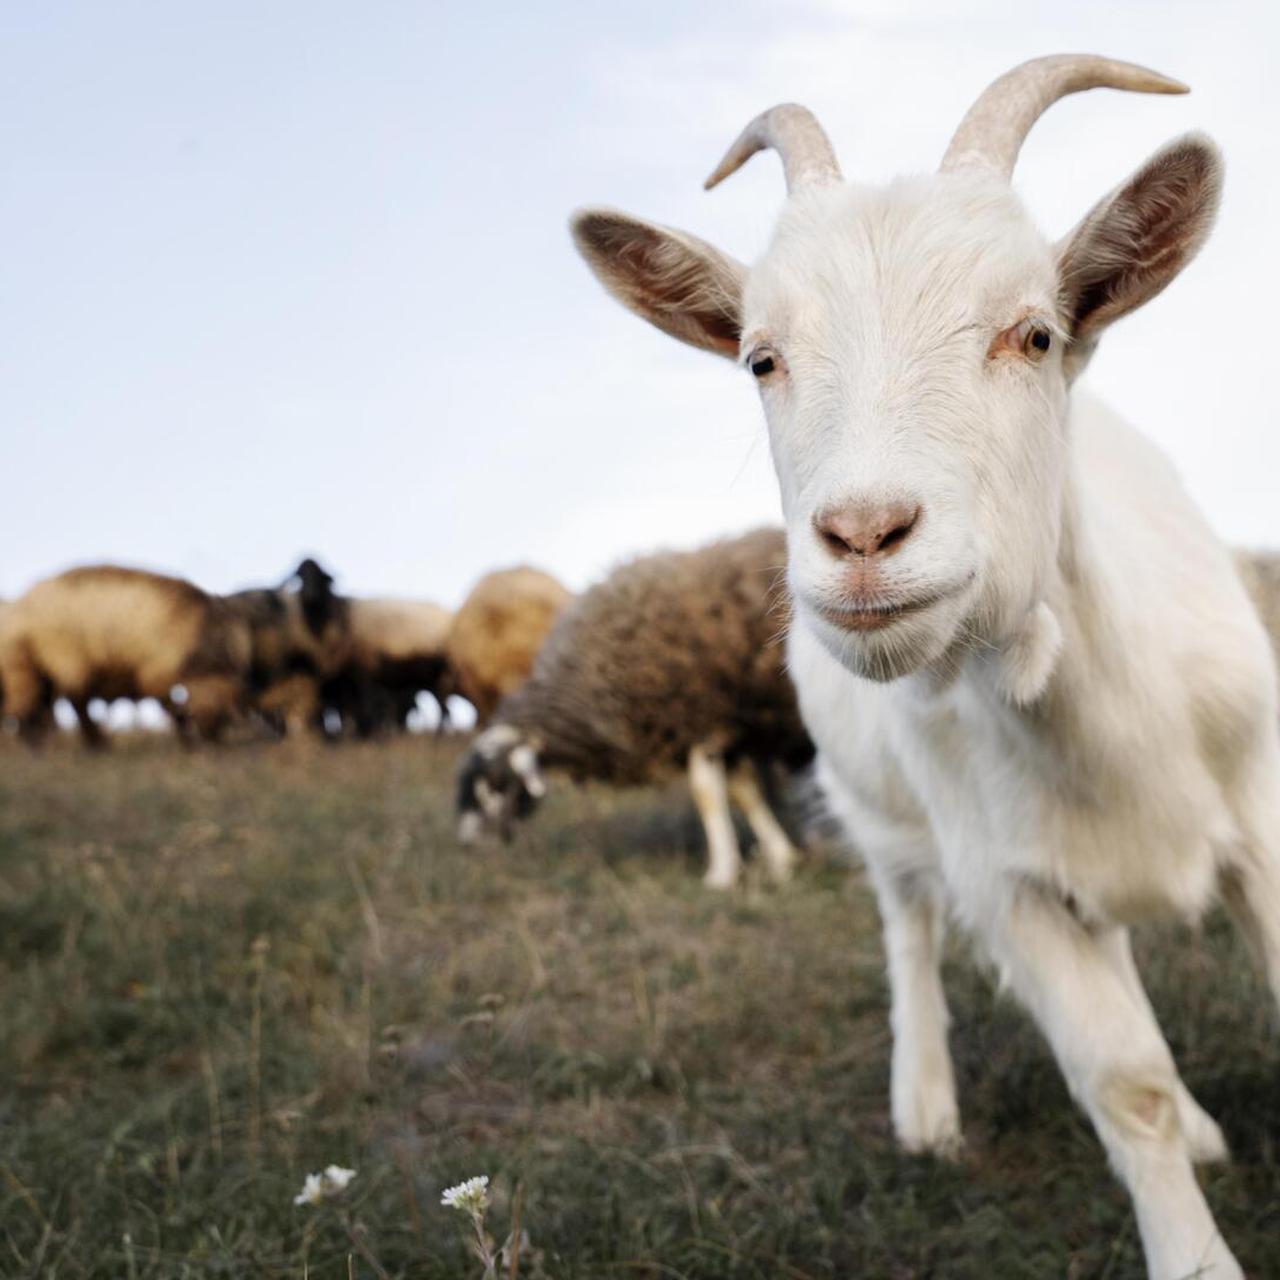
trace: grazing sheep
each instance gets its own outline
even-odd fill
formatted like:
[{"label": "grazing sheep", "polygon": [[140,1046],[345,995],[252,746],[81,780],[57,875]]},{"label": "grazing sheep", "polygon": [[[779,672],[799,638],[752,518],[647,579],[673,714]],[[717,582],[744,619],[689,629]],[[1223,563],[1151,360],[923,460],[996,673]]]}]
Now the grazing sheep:
[{"label": "grazing sheep", "polygon": [[404,728],[421,692],[429,693],[439,705],[441,730],[448,724],[447,698],[455,689],[445,656],[445,642],[454,616],[441,606],[427,601],[380,599],[352,599],[349,603],[351,654],[349,664],[326,689],[326,696],[344,716],[351,716],[361,737],[386,726]]},{"label": "grazing sheep", "polygon": [[[778,106],[750,124],[711,177],[711,186],[765,147],[780,151],[790,195],[766,253],[748,269],[699,239],[608,210],[588,210],[575,218],[576,242],[601,280],[624,304],[671,335],[743,363],[760,387],[786,519],[793,622],[788,655],[828,799],[865,854],[882,911],[892,993],[892,1113],[898,1136],[910,1150],[954,1151],[960,1134],[940,967],[945,906],[984,944],[1008,987],[1034,1015],[1131,1196],[1152,1280],[1239,1280],[1244,1273],[1217,1229],[1192,1163],[1225,1154],[1221,1133],[1180,1080],[1131,958],[1128,926],[1156,916],[1197,917],[1220,892],[1250,936],[1280,999],[1280,764],[1275,659],[1235,569],[1158,449],[1101,406],[1070,391],[1108,325],[1156,296],[1196,254],[1214,221],[1223,168],[1215,146],[1194,134],[1167,145],[1053,245],[1039,233],[1008,183],[1020,146],[1041,112],[1065,94],[1101,86],[1170,94],[1185,87],[1134,65],[1070,54],[1031,61],[995,80],[962,120],[937,175],[898,180],[885,189],[843,182],[828,138],[805,108]],[[1186,360],[1171,352],[1164,376],[1176,377]]]},{"label": "grazing sheep", "polygon": [[479,736],[459,775],[460,836],[471,840],[487,822],[507,834],[513,817],[525,815],[545,790],[540,771],[543,766],[619,785],[642,785],[686,767],[709,848],[708,885],[727,889],[739,876],[740,856],[727,801],[733,797],[751,824],[773,876],[783,880],[791,871],[795,850],[761,794],[759,773],[777,762],[791,768],[807,762],[812,751],[784,665],[784,638],[788,617],[783,579],[787,554],[782,530],[764,529],[688,552],[649,555],[622,566],[576,600],[562,615],[539,653],[528,681],[500,704],[491,727]]},{"label": "grazing sheep", "polygon": [[248,625],[252,636],[251,691],[254,710],[279,733],[289,735],[321,727],[322,686],[349,663],[352,648],[350,602],[333,592],[333,577],[308,557],[280,587],[243,590],[224,597],[229,608]]},{"label": "grazing sheep", "polygon": [[479,580],[454,616],[445,643],[445,658],[457,684],[457,692],[474,706],[479,724],[487,723],[502,698],[516,689],[528,676],[537,653],[559,614],[573,597],[556,579],[541,571],[527,566],[491,572]]},{"label": "grazing sheep", "polygon": [[15,720],[23,736],[34,741],[51,725],[53,700],[64,696],[74,709],[87,746],[105,745],[104,733],[87,711],[90,699],[155,698],[166,708],[185,737],[193,730],[206,739],[216,739],[242,703],[251,650],[249,629],[222,601],[183,580],[139,570],[104,565],[73,569],[37,583],[8,609],[0,635],[0,685],[4,691],[4,712]]}]

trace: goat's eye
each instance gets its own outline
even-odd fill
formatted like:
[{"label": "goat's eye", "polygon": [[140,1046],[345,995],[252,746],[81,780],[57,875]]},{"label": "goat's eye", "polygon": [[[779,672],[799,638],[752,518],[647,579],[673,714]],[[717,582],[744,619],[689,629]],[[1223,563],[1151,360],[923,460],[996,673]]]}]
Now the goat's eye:
[{"label": "goat's eye", "polygon": [[1048,326],[1034,316],[1029,316],[997,335],[988,352],[989,358],[1012,354],[1020,356],[1034,363],[1042,359],[1052,347],[1052,333]]},{"label": "goat's eye", "polygon": [[763,381],[775,373],[781,373],[784,368],[784,363],[774,348],[763,342],[750,351],[745,362],[754,377],[758,380]]},{"label": "goat's eye", "polygon": [[1032,317],[1027,317],[1013,329],[1014,345],[1026,358],[1034,362],[1040,360],[1049,350],[1052,344],[1052,336],[1050,331],[1043,323]]}]

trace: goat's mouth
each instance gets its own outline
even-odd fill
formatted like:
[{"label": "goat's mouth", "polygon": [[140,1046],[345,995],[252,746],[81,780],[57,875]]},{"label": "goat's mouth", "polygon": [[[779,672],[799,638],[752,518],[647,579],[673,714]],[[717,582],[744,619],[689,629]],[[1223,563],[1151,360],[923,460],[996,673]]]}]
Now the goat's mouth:
[{"label": "goat's mouth", "polygon": [[810,606],[825,623],[847,633],[871,633],[888,629],[896,623],[925,613],[938,605],[963,595],[971,587],[977,572],[972,571],[952,581],[912,596],[896,596],[887,592],[876,596],[859,598],[851,595],[829,595],[817,600],[810,598]]},{"label": "goat's mouth", "polygon": [[873,605],[842,605],[822,604],[817,606],[817,612],[825,621],[842,630],[850,632],[871,632],[885,629],[897,621],[923,612],[944,599],[949,593],[933,593],[928,595],[909,600],[882,603]]},{"label": "goat's mouth", "polygon": [[799,613],[831,656],[854,674],[879,682],[892,681],[928,665],[942,656],[957,636],[977,576],[975,570],[939,585],[919,584],[914,595],[885,590],[872,597],[828,588],[820,592],[794,592]]}]

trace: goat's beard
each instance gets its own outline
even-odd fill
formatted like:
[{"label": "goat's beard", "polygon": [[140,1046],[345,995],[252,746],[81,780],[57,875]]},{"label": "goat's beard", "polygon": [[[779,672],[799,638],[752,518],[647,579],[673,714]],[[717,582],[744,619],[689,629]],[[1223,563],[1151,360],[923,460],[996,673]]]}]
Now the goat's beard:
[{"label": "goat's beard", "polygon": [[965,614],[964,601],[947,599],[940,601],[920,614],[899,619],[880,630],[865,632],[847,632],[808,610],[802,611],[801,624],[810,627],[824,647],[843,667],[854,675],[880,683],[886,683],[945,663],[960,642]]}]

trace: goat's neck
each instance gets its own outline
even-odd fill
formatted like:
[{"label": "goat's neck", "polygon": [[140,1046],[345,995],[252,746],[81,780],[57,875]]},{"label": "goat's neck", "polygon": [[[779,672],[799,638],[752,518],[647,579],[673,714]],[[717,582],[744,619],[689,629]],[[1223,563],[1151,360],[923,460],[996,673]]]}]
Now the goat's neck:
[{"label": "goat's neck", "polygon": [[[1022,602],[1008,607],[1001,633],[963,643],[931,668],[906,679],[914,699],[926,702],[948,697],[960,682],[972,682],[999,718],[1038,726],[1052,718],[1071,688],[1102,688],[1123,681],[1124,647],[1114,641],[1120,622],[1118,596],[1123,588],[1103,554],[1103,539],[1093,525],[1087,477],[1073,459],[1065,475],[1056,543],[1051,550],[1050,564]],[[1012,697],[1010,664],[1016,660],[1043,671],[1043,678],[1033,677],[1035,696]],[[1039,645],[1053,647],[1037,654]]]},{"label": "goat's neck", "polygon": [[1098,503],[1090,493],[1088,476],[1074,456],[1065,479],[1057,553],[1045,586],[1045,597],[1061,626],[1063,642],[1057,669],[1046,691],[1048,701],[1062,696],[1064,686],[1076,687],[1078,682],[1100,691],[1122,679],[1131,654],[1128,647],[1119,640],[1124,627],[1125,582],[1115,558],[1108,558],[1105,535],[1097,526]]}]

